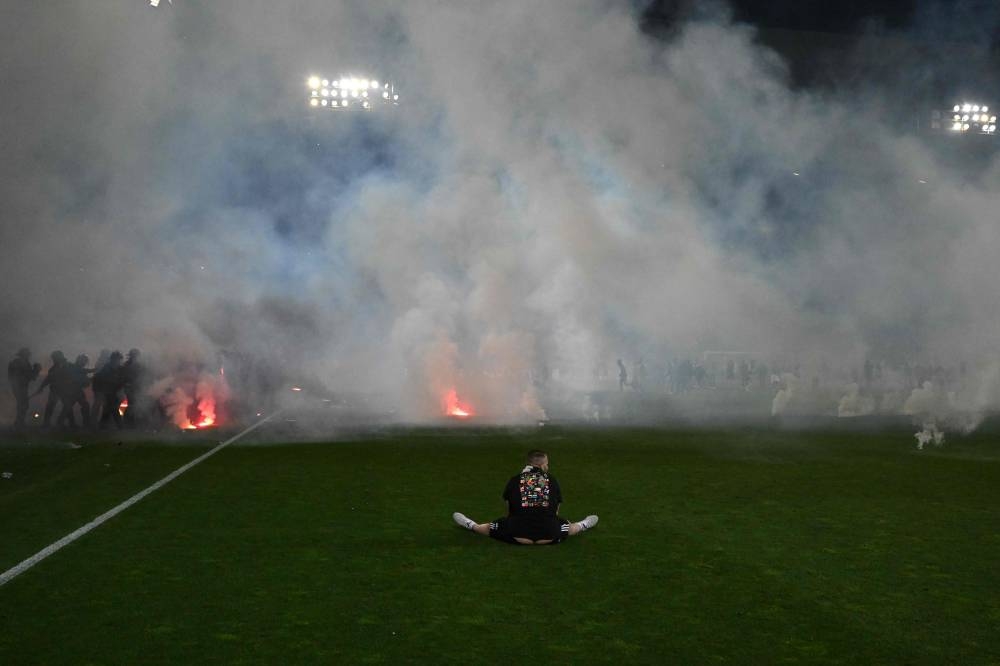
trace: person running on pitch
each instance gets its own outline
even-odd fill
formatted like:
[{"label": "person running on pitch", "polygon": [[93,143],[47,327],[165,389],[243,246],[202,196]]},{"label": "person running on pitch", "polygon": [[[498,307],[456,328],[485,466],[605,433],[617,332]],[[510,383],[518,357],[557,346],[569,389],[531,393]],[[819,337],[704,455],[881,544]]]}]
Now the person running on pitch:
[{"label": "person running on pitch", "polygon": [[22,430],[25,426],[25,419],[28,411],[30,397],[28,393],[29,386],[38,376],[41,370],[40,364],[30,362],[31,351],[26,347],[19,349],[16,356],[8,365],[8,378],[16,403],[15,419],[13,424],[14,430]]},{"label": "person running on pitch", "polygon": [[69,364],[63,352],[58,350],[52,352],[50,356],[52,364],[45,377],[32,396],[32,398],[42,393],[47,386],[49,390],[43,414],[42,428],[49,428],[56,408],[62,401],[63,396],[60,392],[65,386],[69,370]]},{"label": "person running on pitch", "polygon": [[581,521],[572,523],[558,516],[558,510],[562,500],[561,490],[556,479],[548,474],[549,465],[548,456],[544,451],[533,450],[528,453],[527,464],[519,475],[513,476],[506,485],[503,495],[508,507],[508,515],[489,523],[479,524],[458,511],[453,514],[454,521],[460,526],[476,533],[506,542],[527,545],[539,545],[556,544],[569,537],[594,527],[598,521],[598,515],[590,515]]}]

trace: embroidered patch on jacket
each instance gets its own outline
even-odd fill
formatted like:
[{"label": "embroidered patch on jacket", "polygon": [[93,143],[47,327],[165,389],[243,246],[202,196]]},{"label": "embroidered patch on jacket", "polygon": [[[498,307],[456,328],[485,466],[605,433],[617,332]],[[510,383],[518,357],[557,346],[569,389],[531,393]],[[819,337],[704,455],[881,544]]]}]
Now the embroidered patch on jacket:
[{"label": "embroidered patch on jacket", "polygon": [[520,477],[520,496],[522,508],[545,508],[549,507],[550,484],[548,476],[543,473],[537,472],[523,473]]}]

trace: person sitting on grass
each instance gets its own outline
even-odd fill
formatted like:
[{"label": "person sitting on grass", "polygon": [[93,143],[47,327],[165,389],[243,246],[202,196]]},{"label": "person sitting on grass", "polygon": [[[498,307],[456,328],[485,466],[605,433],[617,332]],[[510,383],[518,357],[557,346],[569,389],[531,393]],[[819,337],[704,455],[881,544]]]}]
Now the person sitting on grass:
[{"label": "person sitting on grass", "polygon": [[519,475],[513,476],[506,485],[503,495],[508,507],[508,515],[489,523],[478,524],[463,514],[455,511],[453,518],[458,525],[479,534],[506,542],[527,545],[539,545],[556,544],[569,537],[594,527],[598,521],[598,515],[590,515],[581,521],[572,523],[559,517],[558,510],[562,500],[560,488],[556,479],[548,474],[549,463],[547,454],[539,449],[528,452],[527,464]]}]

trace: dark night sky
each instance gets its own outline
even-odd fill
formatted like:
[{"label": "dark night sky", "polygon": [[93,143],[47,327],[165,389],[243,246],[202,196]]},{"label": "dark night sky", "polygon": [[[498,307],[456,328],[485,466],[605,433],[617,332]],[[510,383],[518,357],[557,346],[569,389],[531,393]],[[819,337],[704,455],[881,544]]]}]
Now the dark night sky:
[{"label": "dark night sky", "polygon": [[[913,29],[931,39],[959,40],[967,38],[988,39],[995,50],[1000,42],[1000,4],[994,0],[730,0],[726,4],[732,8],[734,17],[737,21],[750,23],[764,29],[801,30],[845,34],[854,34],[871,29],[892,31]],[[710,4],[702,0],[650,0],[645,11],[646,26],[653,30],[667,28],[678,18],[691,14]],[[963,24],[965,29],[953,30],[956,24]]]},{"label": "dark night sky", "polygon": [[835,2],[828,0],[740,0],[732,3],[738,19],[770,28],[796,29],[847,33],[856,31],[863,24],[874,21],[889,27],[901,27],[912,19],[917,6],[915,0],[842,0]]},{"label": "dark night sky", "polygon": [[[916,9],[916,0],[842,0],[838,3],[827,0],[732,0],[729,4],[737,20],[752,23],[763,28],[773,28],[848,33],[853,32],[867,22],[876,21],[890,27],[904,25],[912,19]],[[649,26],[654,28],[668,26],[677,18],[697,11],[704,3],[693,0],[652,0],[646,9],[645,16]]]},{"label": "dark night sky", "polygon": [[901,88],[917,102],[994,87],[1000,71],[1000,2],[992,0],[718,0],[652,0],[644,5],[643,26],[647,34],[669,38],[685,19],[715,13],[727,6],[733,21],[757,27],[759,41],[781,55],[789,67],[793,87],[857,87],[866,81],[884,83],[900,71],[911,77]]}]

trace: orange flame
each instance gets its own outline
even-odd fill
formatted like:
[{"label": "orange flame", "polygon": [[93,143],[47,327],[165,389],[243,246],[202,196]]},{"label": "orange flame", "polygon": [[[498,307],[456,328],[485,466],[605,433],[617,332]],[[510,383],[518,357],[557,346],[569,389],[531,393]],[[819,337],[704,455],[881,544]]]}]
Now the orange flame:
[{"label": "orange flame", "polygon": [[120,416],[124,416],[127,410],[128,406],[128,402],[127,398],[123,398],[118,407],[118,411]]},{"label": "orange flame", "polygon": [[194,423],[189,417],[185,421],[181,426],[184,429],[191,430],[209,427],[215,425],[216,419],[216,403],[213,395],[209,394],[198,398],[197,410],[200,414],[200,418]]},{"label": "orange flame", "polygon": [[175,426],[180,429],[190,431],[216,426],[225,420],[225,413],[220,414],[220,408],[224,409],[230,393],[221,368],[215,373],[199,372],[198,376],[193,376],[189,369],[183,369],[182,374],[164,378],[156,391],[159,405]]},{"label": "orange flame", "polygon": [[444,411],[445,415],[463,419],[474,415],[473,409],[466,403],[460,402],[455,389],[450,389],[443,398]]}]

